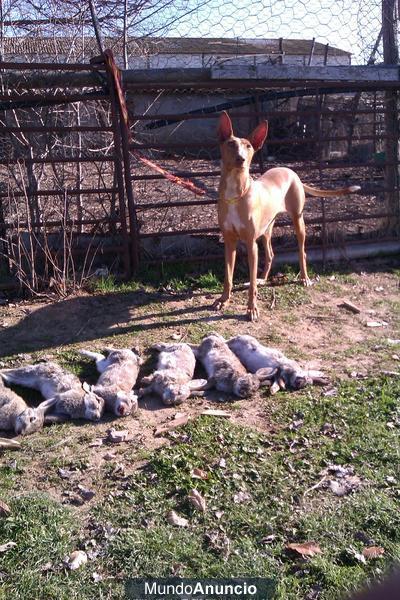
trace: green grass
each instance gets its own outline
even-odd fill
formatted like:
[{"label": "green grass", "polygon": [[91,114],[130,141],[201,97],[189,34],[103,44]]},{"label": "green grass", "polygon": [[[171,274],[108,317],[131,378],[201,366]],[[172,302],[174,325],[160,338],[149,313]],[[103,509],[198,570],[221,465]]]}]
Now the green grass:
[{"label": "green grass", "polygon": [[[277,582],[276,599],[304,599],[313,590],[320,589],[320,598],[336,600],[373,578],[380,577],[400,556],[400,519],[398,511],[400,473],[398,436],[400,380],[383,378],[378,380],[352,381],[341,385],[337,397],[324,397],[317,389],[295,394],[280,394],[278,398],[265,398],[265,407],[276,428],[265,435],[236,426],[228,421],[202,417],[180,430],[172,445],[152,453],[145,467],[128,477],[109,479],[113,469],[106,463],[96,475],[96,479],[104,479],[103,492],[85,517],[75,518],[75,513],[45,496],[15,493],[23,487],[24,468],[16,471],[3,466],[0,472],[1,497],[12,506],[12,516],[0,519],[0,544],[15,540],[17,546],[0,556],[1,598],[45,599],[50,598],[123,598],[123,580],[131,576],[168,576],[178,565],[182,576],[270,576]],[[337,497],[324,487],[309,490],[322,478],[321,471],[329,464],[351,466],[363,482],[359,490],[347,496]],[[63,557],[75,549],[87,549],[92,538],[98,552],[77,574],[66,571],[62,563]],[[292,557],[285,550],[285,543],[315,541],[320,545],[323,554],[307,560]],[[385,549],[384,557],[363,564],[355,558],[365,545],[362,536]],[[187,493],[194,487],[206,498],[208,509],[205,514],[196,512],[187,499]],[[190,521],[188,528],[174,528],[166,522],[166,515],[171,508]],[[207,480],[192,479],[191,470],[198,467],[210,474]],[[247,492],[251,497],[246,503],[234,503],[234,495],[241,491]],[[137,449],[133,448],[124,452],[125,462],[135,461]],[[331,437],[320,432],[324,423],[331,423],[335,429]],[[289,427],[293,419],[303,418],[303,425],[295,432]],[[93,572],[100,573],[104,579],[96,584],[91,576]],[[51,571],[43,571],[42,566],[49,562],[53,564]],[[218,466],[222,457],[227,466]],[[262,540],[272,535],[269,544]]]},{"label": "green grass", "polygon": [[218,291],[222,289],[223,269],[223,265],[216,265],[211,271],[207,265],[198,266],[194,271],[193,266],[187,263],[177,263],[172,265],[166,265],[162,264],[158,266],[151,265],[141,269],[136,273],[135,278],[127,282],[118,281],[113,275],[98,278],[91,281],[89,287],[89,291],[96,293],[124,293],[142,291],[154,291],[165,288],[169,291],[180,293],[188,291],[192,289],[201,289],[207,291]]}]

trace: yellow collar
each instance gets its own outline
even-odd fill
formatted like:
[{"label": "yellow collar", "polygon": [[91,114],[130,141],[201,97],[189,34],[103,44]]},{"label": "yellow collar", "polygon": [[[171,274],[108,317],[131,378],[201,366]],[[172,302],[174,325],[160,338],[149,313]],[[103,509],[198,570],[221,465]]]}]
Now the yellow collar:
[{"label": "yellow collar", "polygon": [[252,183],[252,179],[250,178],[248,187],[246,189],[242,194],[236,197],[230,198],[222,198],[223,202],[224,202],[229,205],[237,205],[240,200],[247,194],[250,188]]},{"label": "yellow collar", "polygon": [[236,205],[240,199],[240,197],[235,197],[231,198],[224,198],[223,200],[226,204],[231,205]]}]

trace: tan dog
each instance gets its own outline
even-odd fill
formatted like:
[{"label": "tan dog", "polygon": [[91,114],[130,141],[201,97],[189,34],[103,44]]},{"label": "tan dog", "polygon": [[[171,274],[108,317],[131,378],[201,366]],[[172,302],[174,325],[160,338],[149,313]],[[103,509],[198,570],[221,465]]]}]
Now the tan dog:
[{"label": "tan dog", "polygon": [[261,237],[265,251],[265,266],[261,276],[262,281],[267,281],[274,256],[271,243],[272,229],[277,215],[282,212],[287,212],[291,216],[298,241],[301,280],[305,286],[312,284],[307,273],[305,246],[305,226],[303,216],[305,193],[315,196],[334,196],[343,195],[360,190],[359,185],[333,190],[316,189],[302,183],[297,174],[289,168],[281,167],[270,169],[255,181],[251,178],[249,170],[254,153],[262,147],[268,133],[268,122],[261,122],[247,139],[234,137],[231,121],[227,113],[223,112],[219,120],[218,133],[222,159],[218,206],[218,221],[223,235],[225,247],[225,278],[222,296],[213,304],[216,309],[223,309],[230,299],[232,289],[237,241],[242,240],[247,246],[250,280],[247,313],[251,321],[258,319],[257,297],[257,280],[258,252],[257,239]]}]

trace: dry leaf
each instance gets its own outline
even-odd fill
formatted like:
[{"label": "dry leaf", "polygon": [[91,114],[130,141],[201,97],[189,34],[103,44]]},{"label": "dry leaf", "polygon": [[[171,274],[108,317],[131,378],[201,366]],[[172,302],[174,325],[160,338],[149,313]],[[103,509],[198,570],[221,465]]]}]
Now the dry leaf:
[{"label": "dry leaf", "polygon": [[185,413],[181,413],[181,416],[170,421],[160,426],[155,430],[154,435],[155,437],[162,435],[171,431],[178,427],[185,425],[189,419],[189,415]]},{"label": "dry leaf", "polygon": [[295,552],[296,552],[302,556],[307,556],[312,557],[323,552],[316,542],[306,542],[304,543],[292,543],[286,544],[286,548]]},{"label": "dry leaf", "polygon": [[247,492],[243,491],[239,491],[241,492],[236,493],[233,498],[234,503],[242,503],[247,502],[252,500],[252,499],[251,495]]},{"label": "dry leaf", "polygon": [[366,326],[371,328],[384,327],[388,325],[388,323],[384,321],[368,321],[366,324]]},{"label": "dry leaf", "polygon": [[279,384],[276,380],[271,386],[269,389],[270,391],[270,395],[274,395],[281,389]]},{"label": "dry leaf", "polygon": [[19,449],[21,448],[21,444],[17,441],[12,439],[6,438],[0,438],[0,449]]},{"label": "dry leaf", "polygon": [[329,485],[330,489],[335,495],[340,497],[348,494],[350,490],[344,485],[341,484],[334,480],[330,480]]},{"label": "dry leaf", "polygon": [[79,484],[78,483],[77,489],[78,487],[79,493],[86,501],[92,500],[91,499],[95,496],[95,492]]},{"label": "dry leaf", "polygon": [[58,471],[59,476],[64,479],[69,479],[75,472],[71,470],[59,468]]},{"label": "dry leaf", "polygon": [[355,314],[359,314],[361,311],[361,309],[350,301],[343,301],[342,303],[338,305],[338,307],[343,308]]},{"label": "dry leaf", "polygon": [[378,558],[383,555],[385,551],[383,547],[375,546],[371,546],[363,549],[362,554],[365,558],[369,559],[373,559]]},{"label": "dry leaf", "polygon": [[108,441],[109,441],[113,443],[118,443],[131,440],[130,439],[130,432],[127,430],[116,430],[112,428],[112,429],[108,430],[107,435],[108,433],[107,440]]},{"label": "dry leaf", "polygon": [[202,512],[206,512],[206,502],[202,495],[195,489],[192,489],[189,494],[188,497],[189,500],[194,507]]},{"label": "dry leaf", "polygon": [[76,570],[82,566],[87,563],[88,559],[87,554],[83,551],[78,550],[80,551],[76,551],[72,552],[68,559],[67,564],[68,568],[71,570]]},{"label": "dry leaf", "polygon": [[0,500],[0,517],[6,517],[10,515],[11,514],[11,510],[9,506],[7,504]]},{"label": "dry leaf", "polygon": [[174,510],[170,510],[167,515],[167,519],[168,523],[174,526],[181,527],[186,527],[190,524],[188,520],[184,518],[179,516]]},{"label": "dry leaf", "polygon": [[203,470],[198,468],[194,468],[191,472],[191,477],[196,479],[207,480],[209,476],[208,473]]},{"label": "dry leaf", "polygon": [[96,438],[93,442],[88,445],[88,447],[98,447],[102,445],[103,445],[103,439],[99,438]]},{"label": "dry leaf", "polygon": [[215,409],[206,409],[200,412],[201,415],[210,416],[223,417],[230,418],[232,414],[228,412],[223,410]]},{"label": "dry leaf", "polygon": [[16,546],[18,545],[14,542],[10,541],[2,545],[0,545],[0,553],[3,553]]}]

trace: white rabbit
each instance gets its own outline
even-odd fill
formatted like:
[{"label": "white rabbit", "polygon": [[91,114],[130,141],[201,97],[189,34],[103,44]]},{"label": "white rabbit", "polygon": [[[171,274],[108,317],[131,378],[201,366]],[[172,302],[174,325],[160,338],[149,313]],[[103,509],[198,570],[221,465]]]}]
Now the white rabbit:
[{"label": "white rabbit", "polygon": [[287,388],[295,390],[303,388],[308,384],[317,383],[326,383],[323,372],[311,370],[303,370],[297,362],[286,357],[283,353],[278,350],[263,346],[255,337],[248,335],[239,335],[232,338],[228,341],[228,346],[251,373],[255,373],[262,368],[267,368],[276,369],[276,379],[282,389]]},{"label": "white rabbit", "polygon": [[254,374],[248,373],[243,365],[231,350],[222,336],[216,333],[212,333],[204,338],[201,344],[195,351],[195,355],[203,365],[209,378],[208,383],[208,387],[213,387],[220,391],[242,398],[248,397],[257,391],[261,384],[266,383],[272,377],[273,369],[260,369]]},{"label": "white rabbit", "polygon": [[205,379],[193,380],[196,362],[195,356],[190,346],[185,343],[168,344],[160,343],[151,347],[159,352],[157,366],[157,370],[151,375],[142,379],[141,383],[148,387],[141,388],[139,392],[140,396],[147,394],[155,393],[160,396],[164,404],[169,405],[176,405],[180,404],[197,391],[204,388],[207,383]]},{"label": "white rabbit", "polygon": [[0,430],[10,431],[14,431],[16,435],[27,435],[43,428],[45,412],[55,404],[55,399],[50,399],[45,401],[35,408],[30,408],[22,398],[9,388],[5,387],[2,379],[0,376]]},{"label": "white rabbit", "polygon": [[0,372],[3,379],[7,382],[38,390],[46,399],[54,398],[55,402],[51,414],[60,417],[69,417],[73,419],[84,419],[95,421],[100,419],[104,411],[104,400],[95,394],[86,382],[82,385],[78,377],[52,362],[29,365],[13,369],[5,369]]},{"label": "white rabbit", "polygon": [[81,349],[79,353],[96,361],[96,368],[101,375],[92,390],[96,395],[102,397],[105,401],[105,406],[106,410],[113,413],[118,416],[126,416],[137,410],[138,406],[138,397],[132,390],[136,382],[142,360],[139,356],[129,349],[115,349],[109,348],[105,351],[109,353],[107,357],[102,354]]}]

